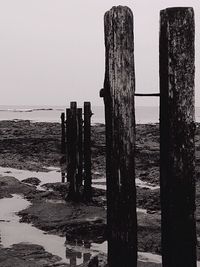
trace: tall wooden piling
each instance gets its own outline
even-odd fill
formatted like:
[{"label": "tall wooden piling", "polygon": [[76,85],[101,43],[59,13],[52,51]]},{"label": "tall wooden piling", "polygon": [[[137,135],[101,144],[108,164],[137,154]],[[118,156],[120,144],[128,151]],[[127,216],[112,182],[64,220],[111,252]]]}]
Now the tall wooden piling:
[{"label": "tall wooden piling", "polygon": [[83,178],[83,127],[82,112],[82,108],[78,108],[78,114],[77,112],[78,119],[77,117],[78,123],[78,161],[78,173],[77,182],[78,190],[79,192],[79,188],[82,184]]},{"label": "tall wooden piling", "polygon": [[61,182],[64,183],[65,181],[65,174],[66,158],[66,130],[65,117],[65,113],[61,113],[61,153],[62,155],[60,160],[61,168]]},{"label": "tall wooden piling", "polygon": [[107,190],[107,223],[108,245],[108,267],[137,266],[137,229],[136,206],[135,166],[134,160],[135,152],[135,118],[134,97],[135,85],[134,62],[133,18],[131,10],[127,7],[118,6],[113,8],[105,14],[104,20],[105,24],[106,71],[105,74],[104,91],[100,93],[104,95],[105,109],[106,131],[106,168]]},{"label": "tall wooden piling", "polygon": [[68,199],[72,200],[76,200],[77,198],[77,185],[76,187],[77,181],[76,182],[77,176],[77,146],[78,142],[77,131],[77,103],[75,102],[71,102],[70,105],[70,109],[68,121],[68,179],[70,184],[69,186],[69,190]]},{"label": "tall wooden piling", "polygon": [[61,113],[61,153],[64,154],[66,153],[66,133],[65,128],[66,130],[65,125],[65,113]]},{"label": "tall wooden piling", "polygon": [[91,114],[92,116],[91,107],[91,103],[89,102],[84,102],[84,180],[84,198],[89,201],[90,199],[91,201],[92,193],[92,184],[91,165]]},{"label": "tall wooden piling", "polygon": [[70,135],[69,136],[70,129],[69,131],[70,127],[70,125],[71,121],[70,123],[71,117],[70,119],[71,114],[70,116],[71,113],[69,108],[67,108],[66,111],[66,158],[67,174],[67,181],[68,183],[70,179],[69,178],[69,159],[70,155],[69,157],[70,145],[69,139]]},{"label": "tall wooden piling", "polygon": [[196,267],[196,237],[195,214],[195,152],[194,135],[195,131],[194,114],[194,14],[192,8],[169,8],[161,12],[160,39],[160,107],[161,163],[160,175],[161,195],[162,221],[162,247],[163,267],[175,267],[179,266],[184,267]]}]

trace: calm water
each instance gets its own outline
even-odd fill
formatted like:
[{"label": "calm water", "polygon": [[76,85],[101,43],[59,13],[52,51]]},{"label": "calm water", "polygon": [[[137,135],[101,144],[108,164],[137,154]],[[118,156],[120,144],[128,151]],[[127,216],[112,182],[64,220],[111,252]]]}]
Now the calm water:
[{"label": "calm water", "polygon": [[[61,112],[65,112],[66,107],[62,106],[0,106],[0,120],[9,120],[20,119],[36,121],[43,122],[60,122],[60,118]],[[136,107],[136,119],[137,123],[154,123],[159,121],[159,115],[158,108],[156,107]],[[93,114],[92,119],[92,123],[105,123],[104,112],[104,107],[102,106],[93,106],[92,109]]]},{"label": "calm water", "polygon": [[[0,105],[0,120],[10,120],[19,119],[36,121],[43,122],[60,122],[60,118],[61,112],[65,112],[66,107],[62,106],[4,106]],[[159,107],[148,107],[136,106],[136,123],[142,124],[143,123],[159,123]],[[92,109],[93,114],[92,119],[92,123],[105,123],[104,112],[104,106],[93,106]],[[200,107],[196,107],[196,121],[200,123]]]},{"label": "calm water", "polygon": [[[79,266],[83,263],[88,261],[92,256],[101,252],[107,253],[107,241],[99,244],[82,241],[82,242],[75,240],[72,245],[66,238],[46,233],[36,228],[32,224],[22,223],[16,213],[26,208],[32,204],[29,201],[25,200],[21,195],[14,194],[12,198],[8,198],[0,199],[0,240],[2,247],[9,247],[15,244],[23,242],[28,243],[42,245],[46,251],[60,257],[62,261],[69,264],[69,267]],[[57,182],[61,181],[61,173],[59,172],[59,168],[49,168],[49,172],[31,172],[31,171],[0,167],[0,175],[13,176],[20,181],[28,177],[38,177],[41,181],[41,185],[47,182]],[[161,266],[161,256],[150,253],[138,252],[139,259],[138,262],[138,266],[143,263],[143,266],[147,266],[151,263],[155,263],[155,266]],[[146,187],[152,190],[156,188],[143,182],[138,179],[136,182],[139,187]],[[105,182],[105,177],[95,180],[94,187],[100,182]],[[137,209],[138,213],[143,213],[145,217],[149,215],[142,209]],[[41,189],[40,185],[37,189]]]}]

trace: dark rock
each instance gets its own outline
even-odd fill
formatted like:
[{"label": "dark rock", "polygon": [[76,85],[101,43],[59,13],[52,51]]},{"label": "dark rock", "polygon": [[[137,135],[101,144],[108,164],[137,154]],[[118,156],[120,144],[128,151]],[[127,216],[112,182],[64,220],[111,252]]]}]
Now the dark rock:
[{"label": "dark rock", "polygon": [[100,253],[96,256],[92,257],[88,265],[88,267],[108,267],[107,262],[107,255],[104,253]]},{"label": "dark rock", "polygon": [[47,183],[41,186],[45,188],[45,189],[52,190],[59,193],[64,199],[66,195],[69,190],[69,183],[62,183],[59,182],[55,183]]},{"label": "dark rock", "polygon": [[38,178],[34,177],[32,177],[22,180],[22,182],[34,185],[36,185],[36,186],[40,184],[41,182]]},{"label": "dark rock", "polygon": [[0,176],[0,198],[5,197],[11,197],[11,194],[21,194],[28,195],[34,192],[35,192],[35,188],[32,186],[27,185],[18,181],[16,178],[8,176]]},{"label": "dark rock", "polygon": [[96,256],[92,258],[88,265],[88,267],[99,267],[99,263],[98,256]]},{"label": "dark rock", "polygon": [[38,245],[33,244],[19,243],[20,244],[16,244],[9,248],[0,248],[0,266],[3,267],[36,267],[53,266],[62,267],[66,267],[69,265],[62,263],[58,262],[62,259],[57,256],[55,256],[45,251],[44,248]]}]

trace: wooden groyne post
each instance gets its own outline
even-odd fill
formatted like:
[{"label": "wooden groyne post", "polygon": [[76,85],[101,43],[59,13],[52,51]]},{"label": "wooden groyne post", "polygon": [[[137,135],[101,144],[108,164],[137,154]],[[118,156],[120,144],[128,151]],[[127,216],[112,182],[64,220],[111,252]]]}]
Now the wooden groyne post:
[{"label": "wooden groyne post", "polygon": [[69,153],[70,149],[70,144],[69,140],[70,134],[69,135],[70,131],[70,118],[71,114],[70,116],[71,112],[70,114],[70,108],[67,108],[66,111],[66,161],[67,169],[66,167],[67,175],[67,182],[71,181],[69,179],[69,170],[70,164],[69,166],[70,151]]},{"label": "wooden groyne post", "polygon": [[67,123],[68,127],[67,129],[68,135],[67,133],[68,141],[68,167],[68,171],[67,173],[69,184],[70,182],[69,189],[68,199],[72,200],[76,200],[78,196],[77,195],[77,155],[78,135],[78,129],[77,124],[78,126],[77,119],[77,103],[75,102],[71,102],[70,105],[70,110],[67,117]]},{"label": "wooden groyne post", "polygon": [[61,113],[61,154],[65,154],[66,152],[66,133],[65,128],[66,130],[65,123],[65,113]]},{"label": "wooden groyne post", "polygon": [[91,103],[89,102],[84,102],[84,198],[89,201],[90,199],[91,201],[92,193],[92,184],[91,165],[91,118],[92,114],[91,109]]},{"label": "wooden groyne post", "polygon": [[77,180],[78,192],[81,185],[82,185],[83,179],[83,125],[82,112],[82,108],[78,108],[77,118],[78,124],[78,156],[77,162],[78,160],[78,175]]},{"label": "wooden groyne post", "polygon": [[105,109],[106,131],[106,168],[107,190],[107,224],[108,246],[108,264],[110,267],[133,266],[137,266],[137,229],[136,206],[135,166],[135,117],[134,98],[135,84],[134,61],[133,19],[132,11],[127,7],[118,6],[113,8],[105,14],[104,20],[105,24],[106,71],[105,74],[104,89],[100,95],[104,97]]},{"label": "wooden groyne post", "polygon": [[65,117],[65,113],[61,113],[61,155],[62,153],[60,164],[61,162],[61,174],[62,180],[61,180],[63,184],[65,181],[65,164],[63,168],[63,165],[65,163],[66,159],[66,128]]},{"label": "wooden groyne post", "polygon": [[86,201],[90,201],[92,197],[92,185],[91,162],[91,115],[92,115],[90,102],[84,102],[84,126],[83,128],[82,108],[77,108],[77,102],[70,102],[70,109],[66,109],[66,144],[66,153],[67,175],[67,180],[70,184],[69,189],[68,199],[78,201],[76,200],[80,200],[80,188],[83,184],[83,165],[84,167],[84,185],[83,196]]},{"label": "wooden groyne post", "polygon": [[162,222],[162,247],[163,267],[175,267],[179,266],[186,267],[196,267],[196,236],[195,213],[195,149],[194,136],[195,132],[194,113],[194,13],[192,8],[170,8],[161,11],[160,40],[160,127],[161,142],[160,144],[161,154],[160,168],[161,194]]}]

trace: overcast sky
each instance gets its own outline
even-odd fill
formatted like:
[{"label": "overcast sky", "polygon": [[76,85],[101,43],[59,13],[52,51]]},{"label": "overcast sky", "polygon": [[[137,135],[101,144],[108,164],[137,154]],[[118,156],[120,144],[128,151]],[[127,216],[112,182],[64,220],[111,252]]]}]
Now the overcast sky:
[{"label": "overcast sky", "polygon": [[[64,105],[74,100],[80,104],[84,101],[91,101],[93,105],[102,105],[103,101],[99,97],[99,90],[103,87],[104,73],[104,28],[103,21],[104,13],[114,5],[127,5],[132,9],[134,16],[135,54],[136,80],[136,92],[159,92],[159,74],[159,13],[161,9],[173,6],[190,6],[194,8],[196,19],[196,105],[200,107],[200,0],[190,0],[186,1],[176,0],[134,0],[130,1],[120,0],[47,0],[0,0],[0,104],[9,105]],[[158,104],[156,100],[142,98],[136,101],[137,105],[154,105]]]}]

